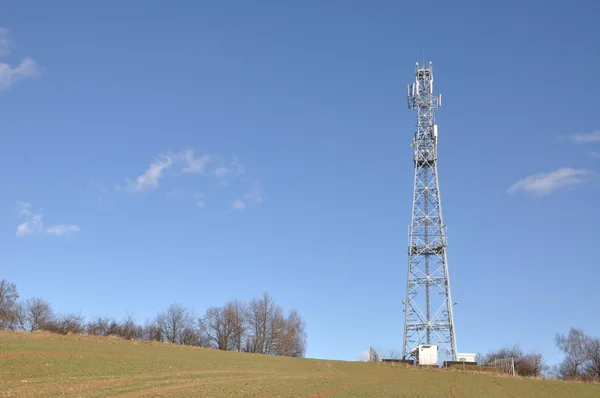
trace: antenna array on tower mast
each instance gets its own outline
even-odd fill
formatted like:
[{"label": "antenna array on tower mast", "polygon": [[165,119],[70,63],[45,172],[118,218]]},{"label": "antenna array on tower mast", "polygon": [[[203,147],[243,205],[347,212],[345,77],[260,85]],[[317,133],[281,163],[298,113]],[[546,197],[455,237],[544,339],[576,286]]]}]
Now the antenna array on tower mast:
[{"label": "antenna array on tower mast", "polygon": [[407,86],[408,107],[412,110],[417,110],[417,130],[413,137],[414,193],[412,220],[409,230],[408,270],[405,306],[405,319],[403,353],[405,359],[413,355],[413,350],[421,344],[436,344],[441,357],[448,361],[454,360],[456,353],[456,345],[450,284],[446,251],[446,232],[443,220],[438,178],[437,147],[438,130],[433,114],[441,105],[441,95],[434,96],[432,63],[426,65],[417,63],[415,82]]}]

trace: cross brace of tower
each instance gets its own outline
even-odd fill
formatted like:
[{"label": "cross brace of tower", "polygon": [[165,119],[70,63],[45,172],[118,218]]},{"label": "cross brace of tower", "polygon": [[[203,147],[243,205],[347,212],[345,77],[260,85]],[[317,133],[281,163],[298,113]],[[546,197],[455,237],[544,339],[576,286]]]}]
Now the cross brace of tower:
[{"label": "cross brace of tower", "polygon": [[446,250],[446,228],[443,222],[438,175],[437,148],[438,128],[435,122],[435,112],[441,105],[441,95],[434,95],[432,63],[420,65],[417,61],[414,82],[407,86],[408,109],[417,111],[417,129],[413,137],[414,191],[412,211],[412,219],[409,231],[407,289],[404,304],[405,317],[403,355],[405,359],[413,356],[413,350],[422,344],[437,344],[440,356],[446,360],[454,360],[456,353],[456,344],[452,302]]}]

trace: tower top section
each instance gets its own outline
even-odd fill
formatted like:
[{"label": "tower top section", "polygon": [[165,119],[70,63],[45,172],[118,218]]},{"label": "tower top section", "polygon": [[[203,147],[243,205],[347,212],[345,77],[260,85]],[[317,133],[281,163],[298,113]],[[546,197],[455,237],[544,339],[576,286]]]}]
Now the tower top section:
[{"label": "tower top section", "polygon": [[407,85],[407,97],[409,109],[413,110],[421,108],[428,107],[433,110],[438,109],[441,105],[441,94],[434,96],[433,83],[433,73],[432,62],[420,64],[416,61],[415,70],[415,82]]},{"label": "tower top section", "polygon": [[422,66],[417,61],[415,68],[417,75],[421,72],[422,73],[431,73],[432,75],[432,63],[431,61],[426,65],[424,62]]}]

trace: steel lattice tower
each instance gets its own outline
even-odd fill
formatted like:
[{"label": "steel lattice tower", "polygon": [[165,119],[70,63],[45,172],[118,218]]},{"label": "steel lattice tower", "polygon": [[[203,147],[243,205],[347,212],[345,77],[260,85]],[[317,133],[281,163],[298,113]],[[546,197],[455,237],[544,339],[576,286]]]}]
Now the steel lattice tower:
[{"label": "steel lattice tower", "polygon": [[446,251],[446,233],[443,221],[438,178],[437,155],[437,141],[438,131],[433,112],[441,106],[441,95],[433,96],[433,74],[431,61],[428,65],[416,63],[416,81],[407,87],[408,103],[409,109],[418,111],[417,130],[413,137],[414,181],[414,196],[412,218],[409,234],[409,255],[406,300],[405,301],[405,321],[403,355],[405,359],[411,355],[411,351],[420,344],[438,344],[439,356],[446,360],[454,360],[456,353],[456,345],[448,265]]}]

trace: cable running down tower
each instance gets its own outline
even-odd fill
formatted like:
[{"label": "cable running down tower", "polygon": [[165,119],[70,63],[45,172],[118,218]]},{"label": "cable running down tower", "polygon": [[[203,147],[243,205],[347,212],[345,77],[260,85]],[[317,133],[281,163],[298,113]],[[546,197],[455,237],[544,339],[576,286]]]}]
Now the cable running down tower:
[{"label": "cable running down tower", "polygon": [[420,65],[417,61],[415,82],[407,86],[408,105],[410,110],[417,110],[417,129],[412,142],[415,175],[412,220],[409,232],[409,255],[406,300],[404,302],[405,321],[403,351],[403,358],[407,359],[412,356],[412,352],[419,344],[437,344],[440,356],[445,360],[451,361],[455,359],[456,347],[450,284],[446,251],[446,231],[443,222],[438,178],[437,155],[437,145],[438,129],[434,119],[434,113],[441,105],[441,94],[434,97],[432,63]]}]

